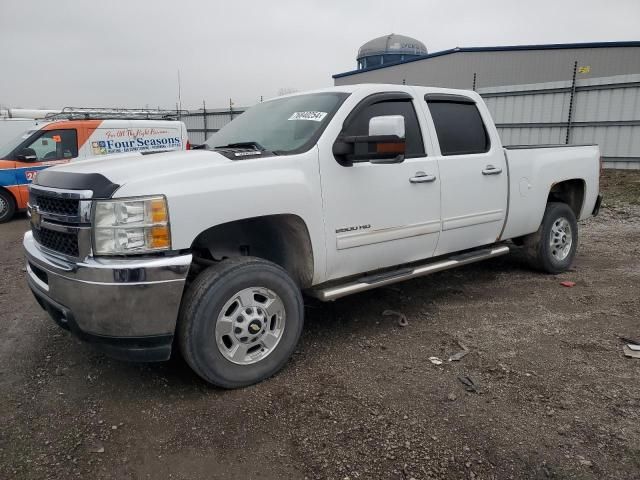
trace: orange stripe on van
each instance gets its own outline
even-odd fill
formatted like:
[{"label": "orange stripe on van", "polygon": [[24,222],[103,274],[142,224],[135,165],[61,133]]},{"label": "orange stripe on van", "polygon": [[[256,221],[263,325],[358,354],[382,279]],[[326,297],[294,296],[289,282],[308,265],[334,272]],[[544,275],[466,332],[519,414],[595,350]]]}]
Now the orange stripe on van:
[{"label": "orange stripe on van", "polygon": [[46,131],[61,129],[77,129],[78,141],[78,148],[80,149],[99,126],[102,122],[102,120],[70,120],[66,121],[54,122],[43,127],[43,130],[48,130]]}]

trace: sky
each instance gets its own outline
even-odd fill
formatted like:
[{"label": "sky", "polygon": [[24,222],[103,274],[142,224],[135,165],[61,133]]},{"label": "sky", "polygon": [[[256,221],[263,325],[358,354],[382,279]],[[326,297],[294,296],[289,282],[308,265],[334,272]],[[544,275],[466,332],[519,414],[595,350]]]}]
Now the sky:
[{"label": "sky", "polygon": [[370,39],[391,33],[408,35],[424,42],[430,52],[459,47],[604,41],[640,40],[640,0],[537,0],[533,2],[498,0],[471,1],[453,0],[224,0],[0,0],[0,106],[18,108],[57,108],[65,106],[104,107],[150,107],[175,108],[178,98],[178,71],[180,76],[182,108],[214,108],[228,107],[230,99],[239,108],[276,96],[283,90],[306,90],[331,86],[333,74],[355,69],[357,48]]}]

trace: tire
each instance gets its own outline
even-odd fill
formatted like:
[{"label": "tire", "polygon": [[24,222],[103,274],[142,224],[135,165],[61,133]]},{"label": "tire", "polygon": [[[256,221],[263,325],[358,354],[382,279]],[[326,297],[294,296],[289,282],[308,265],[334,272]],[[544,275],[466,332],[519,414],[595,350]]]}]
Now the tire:
[{"label": "tire", "polygon": [[542,222],[537,232],[524,238],[524,251],[531,266],[538,270],[553,274],[561,273],[569,269],[574,259],[578,244],[578,225],[574,213],[567,204],[558,202],[549,202],[546,207]]},{"label": "tire", "polygon": [[5,223],[12,219],[15,213],[16,209],[16,205],[15,200],[12,194],[5,190],[0,188],[0,223]]},{"label": "tire", "polygon": [[179,347],[185,360],[198,375],[208,382],[217,386],[230,389],[251,385],[270,377],[282,368],[294,351],[302,331],[304,319],[304,305],[300,290],[284,269],[273,263],[255,257],[242,257],[225,260],[203,271],[188,288],[183,298],[177,331]]}]

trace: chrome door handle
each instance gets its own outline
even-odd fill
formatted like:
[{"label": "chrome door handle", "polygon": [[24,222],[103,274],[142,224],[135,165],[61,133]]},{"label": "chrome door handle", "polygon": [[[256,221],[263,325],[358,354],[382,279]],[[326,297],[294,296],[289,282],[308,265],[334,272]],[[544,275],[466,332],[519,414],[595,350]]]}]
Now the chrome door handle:
[{"label": "chrome door handle", "polygon": [[428,183],[433,182],[438,178],[434,175],[429,175],[424,172],[418,171],[420,172],[416,172],[415,176],[411,177],[410,177],[409,181],[414,184],[417,183]]},{"label": "chrome door handle", "polygon": [[502,168],[496,167],[492,165],[487,165],[482,171],[483,176],[484,175],[496,175],[502,173]]}]

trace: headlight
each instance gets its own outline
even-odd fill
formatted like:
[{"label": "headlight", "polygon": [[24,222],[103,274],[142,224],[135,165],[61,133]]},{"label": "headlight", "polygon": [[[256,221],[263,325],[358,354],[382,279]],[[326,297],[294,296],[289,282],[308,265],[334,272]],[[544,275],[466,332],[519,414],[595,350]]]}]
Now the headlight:
[{"label": "headlight", "polygon": [[133,253],[145,253],[171,249],[171,241],[169,219],[166,198],[162,196],[153,196],[127,199],[107,200],[99,200],[94,202],[93,233],[93,247],[95,255],[119,255]]}]

